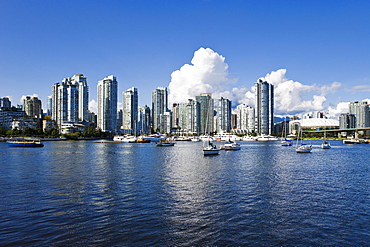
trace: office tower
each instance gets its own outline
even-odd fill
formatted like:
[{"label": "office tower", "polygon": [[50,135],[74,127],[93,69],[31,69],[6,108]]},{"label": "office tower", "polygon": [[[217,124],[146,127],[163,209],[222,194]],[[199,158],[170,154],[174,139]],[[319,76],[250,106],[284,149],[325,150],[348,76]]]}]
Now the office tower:
[{"label": "office tower", "polygon": [[122,129],[129,133],[137,133],[138,131],[138,100],[138,92],[137,88],[132,87],[123,92],[123,106],[122,125]]},{"label": "office tower", "polygon": [[369,106],[366,101],[361,102],[355,101],[357,102],[351,102],[349,105],[349,113],[355,115],[355,127],[358,128],[370,127],[370,117]]},{"label": "office tower", "polygon": [[109,75],[111,76],[105,77],[102,81],[98,81],[97,92],[97,98],[98,103],[97,114],[97,127],[101,129],[101,131],[106,132],[115,132],[117,127],[117,92],[118,84],[116,79],[113,75]]},{"label": "office tower", "polygon": [[200,132],[200,103],[197,101],[192,99],[188,99],[188,102],[179,106],[179,125],[182,131],[193,134],[199,134]]},{"label": "office tower", "polygon": [[88,92],[87,79],[81,73],[69,78],[64,78],[61,83],[56,83],[53,85],[52,96],[52,118],[60,128],[63,122],[77,122],[89,119],[88,118]]},{"label": "office tower", "polygon": [[207,134],[214,132],[214,102],[212,98],[212,94],[210,93],[202,93],[204,94],[200,94],[200,96],[196,96],[196,102],[197,100],[200,104],[200,133]]},{"label": "office tower", "polygon": [[150,127],[151,120],[151,115],[150,106],[149,108],[146,104],[144,107],[140,107],[139,109],[138,120],[138,128],[139,134],[144,133],[149,133],[151,132]]},{"label": "office tower", "polygon": [[255,126],[255,109],[245,104],[241,104],[236,107],[237,117],[237,129],[244,133],[249,133],[254,132]]},{"label": "office tower", "polygon": [[0,98],[0,109],[10,109],[11,107],[11,102],[8,97],[2,97],[4,98]]},{"label": "office tower", "polygon": [[37,97],[33,97],[27,96],[26,97],[23,101],[23,109],[29,117],[37,118],[41,118],[42,116],[42,102]]},{"label": "office tower", "polygon": [[161,120],[161,115],[166,114],[164,113],[169,112],[168,107],[168,93],[167,88],[163,87],[158,87],[158,88],[152,91],[152,122],[153,130],[156,131],[160,130]]},{"label": "office tower", "polygon": [[171,133],[172,129],[172,112],[168,111],[161,114],[160,113],[160,118],[159,131],[162,133]]},{"label": "office tower", "polygon": [[355,128],[356,124],[356,116],[353,114],[345,113],[341,113],[339,117],[339,127],[340,129],[344,129]]},{"label": "office tower", "polygon": [[179,125],[180,115],[180,104],[176,103],[175,102],[172,106],[172,125],[174,129],[179,129],[182,127]]},{"label": "office tower", "polygon": [[47,99],[47,114],[48,116],[52,116],[52,96],[48,96]]},{"label": "office tower", "polygon": [[274,86],[267,82],[260,79],[256,84],[255,82],[256,88],[256,102],[255,125],[256,123],[255,129],[258,134],[263,134],[268,135],[272,133],[274,122],[273,123],[274,117]]},{"label": "office tower", "polygon": [[69,79],[73,82],[77,85],[78,85],[78,117],[79,121],[87,121],[88,117],[88,110],[89,96],[87,82],[87,78],[82,74],[77,74],[72,77]]},{"label": "office tower", "polygon": [[230,132],[231,130],[231,114],[232,116],[231,109],[231,101],[228,99],[221,97],[221,99],[218,99],[217,102],[217,132],[219,133],[226,132]]}]

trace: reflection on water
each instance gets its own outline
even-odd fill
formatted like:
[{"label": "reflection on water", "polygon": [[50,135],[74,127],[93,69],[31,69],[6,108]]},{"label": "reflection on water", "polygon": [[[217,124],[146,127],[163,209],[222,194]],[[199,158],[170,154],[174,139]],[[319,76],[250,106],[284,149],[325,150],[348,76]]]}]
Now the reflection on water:
[{"label": "reflection on water", "polygon": [[368,190],[370,182],[368,145],[345,146],[339,142],[332,142],[332,149],[326,150],[320,149],[319,142],[313,142],[314,150],[308,154],[296,154],[293,147],[282,147],[278,143],[242,142],[242,150],[233,152],[222,151],[218,156],[204,157],[201,148],[201,143],[189,142],[179,142],[173,147],[159,148],[152,144],[106,143],[95,143],[88,141],[73,142],[47,142],[43,149],[24,149],[8,148],[5,143],[0,143],[0,176],[2,183],[0,189],[3,199],[0,203],[0,208],[3,213],[0,225],[0,245],[56,245],[183,246],[204,245],[208,246],[269,245],[366,245],[370,239],[370,194]]}]

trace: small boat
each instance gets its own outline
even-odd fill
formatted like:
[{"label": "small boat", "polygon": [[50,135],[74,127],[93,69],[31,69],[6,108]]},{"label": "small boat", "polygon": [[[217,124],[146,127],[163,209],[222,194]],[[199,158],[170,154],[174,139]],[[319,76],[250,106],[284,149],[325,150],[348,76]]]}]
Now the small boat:
[{"label": "small boat", "polygon": [[281,145],[284,146],[292,146],[292,140],[289,140],[285,138],[285,139],[281,141]]},{"label": "small boat", "polygon": [[312,145],[304,144],[299,145],[301,146],[296,147],[296,152],[299,153],[308,153],[312,151]]},{"label": "small boat", "polygon": [[130,142],[135,141],[138,139],[134,136],[126,135],[122,136],[115,136],[113,137],[113,141],[120,142]]},{"label": "small boat", "polygon": [[[302,134],[302,130],[301,127],[298,133],[296,148],[296,152],[299,153],[310,153],[312,150],[312,145],[305,144],[302,142],[303,140]],[[301,141],[300,145],[298,145],[300,137],[301,139]]]},{"label": "small boat", "polygon": [[159,140],[156,144],[156,146],[162,147],[169,146],[174,146],[175,143],[169,138],[165,140]]},{"label": "small boat", "polygon": [[205,141],[203,147],[203,151],[204,155],[218,155],[220,150],[220,149],[217,148],[216,145],[215,145],[210,141]]},{"label": "small boat", "polygon": [[241,149],[240,144],[237,143],[232,141],[228,141],[230,142],[226,142],[223,146],[224,146],[224,150],[229,151],[234,151],[239,150]]},{"label": "small boat", "polygon": [[324,149],[330,149],[331,147],[330,143],[326,141],[324,141],[321,146],[323,150]]},{"label": "small boat", "polygon": [[44,147],[44,144],[38,139],[21,139],[19,140],[11,140],[7,141],[9,147]]},{"label": "small boat", "polygon": [[140,137],[135,140],[129,141],[129,143],[149,143],[152,141],[142,138],[144,137]]}]

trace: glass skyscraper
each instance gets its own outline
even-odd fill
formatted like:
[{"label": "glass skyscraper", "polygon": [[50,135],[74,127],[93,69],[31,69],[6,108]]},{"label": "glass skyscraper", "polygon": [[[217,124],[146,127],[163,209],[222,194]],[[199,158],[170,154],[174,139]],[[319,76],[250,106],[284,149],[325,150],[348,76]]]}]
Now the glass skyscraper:
[{"label": "glass skyscraper", "polygon": [[109,75],[111,76],[105,77],[102,81],[98,81],[97,92],[98,109],[97,110],[97,127],[101,129],[101,131],[106,132],[115,132],[117,127],[117,94],[118,84],[116,79],[113,75]]},{"label": "glass skyscraper", "polygon": [[260,79],[256,84],[255,82],[256,88],[256,95],[255,122],[256,126],[255,131],[260,134],[268,135],[272,133],[274,124],[273,119],[274,121],[274,86],[267,82]]},{"label": "glass skyscraper", "polygon": [[133,133],[137,133],[139,129],[138,128],[138,92],[137,88],[131,87],[133,88],[128,89],[124,92],[123,93],[123,108],[122,125],[122,129],[126,132]]}]

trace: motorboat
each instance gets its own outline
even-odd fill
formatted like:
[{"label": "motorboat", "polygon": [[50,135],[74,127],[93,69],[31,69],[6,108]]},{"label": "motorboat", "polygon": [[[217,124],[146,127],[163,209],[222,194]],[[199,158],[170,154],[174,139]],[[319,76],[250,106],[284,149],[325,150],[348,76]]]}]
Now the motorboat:
[{"label": "motorboat", "polygon": [[331,147],[330,143],[326,141],[324,141],[321,145],[322,149],[330,149]]},{"label": "motorboat", "polygon": [[114,136],[113,139],[113,141],[120,142],[133,142],[137,140],[137,137],[129,135],[123,135],[125,136],[117,135],[119,136]]},{"label": "motorboat", "polygon": [[257,138],[252,136],[245,136],[241,139],[244,141],[257,141]]},{"label": "motorboat", "polygon": [[224,143],[224,150],[227,151],[231,151],[240,150],[241,148],[240,144],[237,143],[232,141],[231,141]]},{"label": "motorboat", "polygon": [[171,140],[173,139],[168,138],[164,140],[160,139],[157,143],[156,141],[156,146],[162,147],[169,146],[174,146],[175,143]]}]

